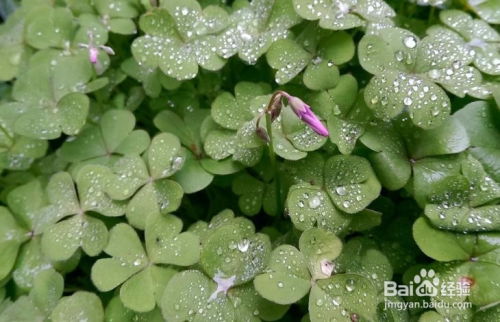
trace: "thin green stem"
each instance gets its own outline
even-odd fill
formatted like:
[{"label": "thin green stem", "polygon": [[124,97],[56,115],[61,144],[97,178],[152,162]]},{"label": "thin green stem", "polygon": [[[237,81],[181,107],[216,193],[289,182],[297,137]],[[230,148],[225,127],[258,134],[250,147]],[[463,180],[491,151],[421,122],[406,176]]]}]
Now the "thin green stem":
[{"label": "thin green stem", "polygon": [[276,195],[276,202],[278,217],[281,213],[282,206],[280,174],[279,172],[277,159],[273,144],[272,125],[271,112],[267,110],[265,114],[266,116],[266,127],[269,139],[268,146],[271,165],[273,169],[274,175]]},{"label": "thin green stem", "polygon": [[430,11],[428,18],[428,23],[429,25],[433,22],[435,13],[435,7],[433,6],[431,6]]}]

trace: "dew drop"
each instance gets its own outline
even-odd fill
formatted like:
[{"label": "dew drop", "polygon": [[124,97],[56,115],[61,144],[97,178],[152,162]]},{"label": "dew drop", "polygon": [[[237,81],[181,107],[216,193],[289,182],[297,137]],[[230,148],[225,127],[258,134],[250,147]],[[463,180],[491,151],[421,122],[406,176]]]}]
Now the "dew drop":
[{"label": "dew drop", "polygon": [[415,37],[413,36],[408,36],[403,39],[403,44],[408,48],[412,49],[416,47],[417,41]]},{"label": "dew drop", "polygon": [[433,79],[435,79],[439,78],[441,74],[439,70],[435,69],[431,69],[428,73],[428,76]]},{"label": "dew drop", "polygon": [[355,283],[353,279],[348,279],[346,282],[346,283],[345,287],[348,292],[352,292],[355,288],[354,282]]},{"label": "dew drop", "polygon": [[346,190],[344,186],[339,186],[337,187],[336,187],[335,191],[338,195],[343,196],[345,195],[347,191]]},{"label": "dew drop", "polygon": [[309,201],[309,207],[313,209],[315,209],[320,206],[321,202],[321,199],[320,201],[319,197],[316,196],[312,198]]},{"label": "dew drop", "polygon": [[238,249],[242,252],[247,252],[248,249],[250,244],[249,240],[245,238],[246,239],[244,239],[238,243]]},{"label": "dew drop", "polygon": [[395,59],[399,62],[403,61],[404,57],[404,53],[400,50],[399,50],[395,52]]}]

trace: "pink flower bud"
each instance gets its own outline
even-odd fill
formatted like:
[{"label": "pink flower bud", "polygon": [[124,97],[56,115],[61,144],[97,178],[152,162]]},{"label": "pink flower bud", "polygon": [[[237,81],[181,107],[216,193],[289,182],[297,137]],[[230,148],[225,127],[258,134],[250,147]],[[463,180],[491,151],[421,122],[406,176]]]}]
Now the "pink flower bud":
[{"label": "pink flower bud", "polygon": [[322,136],[328,136],[329,134],[327,129],[319,119],[312,111],[309,105],[302,101],[300,98],[286,94],[284,95],[287,99],[290,106],[296,115],[313,130],[313,131]]}]

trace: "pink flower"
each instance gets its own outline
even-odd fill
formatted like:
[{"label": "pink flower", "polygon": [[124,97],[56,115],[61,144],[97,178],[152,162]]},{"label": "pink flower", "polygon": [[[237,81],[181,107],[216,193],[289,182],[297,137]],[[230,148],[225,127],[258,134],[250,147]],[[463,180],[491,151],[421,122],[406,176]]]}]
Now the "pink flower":
[{"label": "pink flower", "polygon": [[209,298],[209,302],[216,299],[219,293],[223,293],[225,295],[230,288],[235,284],[235,280],[236,276],[234,275],[228,278],[224,278],[222,273],[219,270],[212,279],[217,283],[217,289],[213,292]]},{"label": "pink flower", "polygon": [[92,64],[96,64],[98,60],[98,55],[99,53],[97,48],[95,47],[89,47],[88,50],[89,56],[89,60]]},{"label": "pink flower", "polygon": [[323,124],[320,120],[312,111],[309,105],[304,102],[298,97],[292,96],[285,92],[280,93],[287,99],[290,106],[296,115],[305,123],[315,132],[320,135],[325,137],[329,135],[329,131]]},{"label": "pink flower", "polygon": [[99,54],[99,50],[103,50],[105,52],[110,55],[115,55],[114,51],[111,47],[102,45],[96,46],[94,43],[93,37],[92,33],[88,33],[89,42],[86,44],[80,43],[79,46],[88,50],[88,54],[89,60],[92,64],[97,65],[99,64],[98,56]]}]

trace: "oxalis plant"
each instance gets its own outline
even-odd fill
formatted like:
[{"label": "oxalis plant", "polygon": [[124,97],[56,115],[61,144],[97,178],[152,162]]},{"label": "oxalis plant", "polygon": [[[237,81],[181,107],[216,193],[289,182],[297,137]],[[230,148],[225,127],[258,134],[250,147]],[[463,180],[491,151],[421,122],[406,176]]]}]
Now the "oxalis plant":
[{"label": "oxalis plant", "polygon": [[500,322],[500,1],[486,0],[2,0],[0,8],[0,322],[137,321],[275,321]]}]

